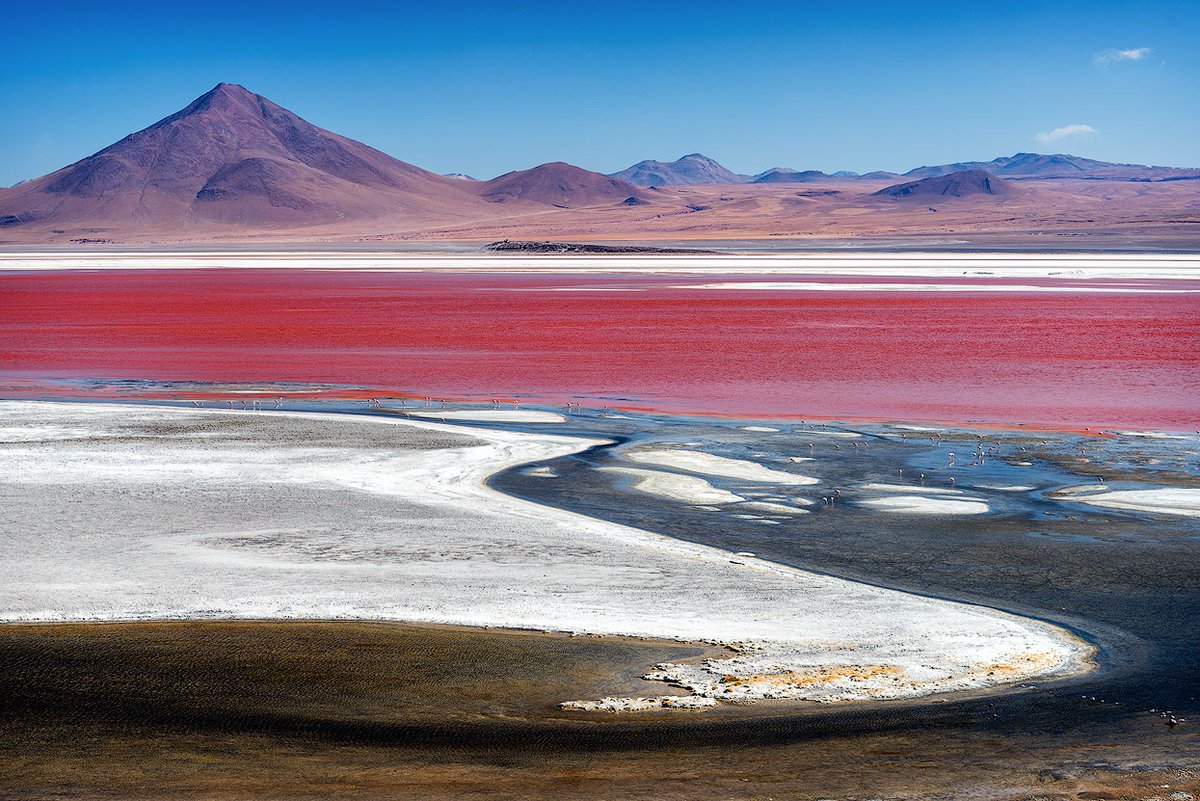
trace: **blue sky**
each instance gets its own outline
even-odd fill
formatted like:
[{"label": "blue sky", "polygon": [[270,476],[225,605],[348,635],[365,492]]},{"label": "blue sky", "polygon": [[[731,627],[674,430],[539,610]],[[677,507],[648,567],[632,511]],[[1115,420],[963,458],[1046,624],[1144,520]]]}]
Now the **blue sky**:
[{"label": "blue sky", "polygon": [[72,162],[182,107],[221,80],[242,84],[315,123],[437,172],[460,171],[483,177],[561,159],[608,173],[645,158],[670,159],[698,150],[743,173],[780,165],[804,169],[903,170],[922,164],[987,158],[1019,151],[1066,152],[1115,161],[1200,167],[1200,2],[962,3],[663,3],[610,1],[589,3],[344,3],[345,16],[334,16],[328,3],[14,3],[5,9],[0,36],[0,186],[40,175]]}]

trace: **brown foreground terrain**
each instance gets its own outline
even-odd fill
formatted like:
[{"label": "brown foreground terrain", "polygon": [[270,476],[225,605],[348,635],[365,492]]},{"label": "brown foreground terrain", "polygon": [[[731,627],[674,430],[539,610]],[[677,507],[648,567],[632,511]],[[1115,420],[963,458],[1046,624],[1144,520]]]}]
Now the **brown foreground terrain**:
[{"label": "brown foreground terrain", "polygon": [[814,716],[793,705],[613,717],[562,712],[555,705],[566,696],[637,692],[646,663],[702,656],[708,649],[674,643],[378,623],[190,623],[11,625],[0,627],[0,695],[7,699],[0,717],[0,797],[8,799],[89,798],[358,798],[904,798],[1187,799],[1200,792],[1200,775],[1193,766],[1164,768],[1147,761],[1146,748],[1166,735],[1154,722],[1111,741],[1097,742],[1072,731],[1055,732],[1053,747],[1032,733],[1027,743],[988,730],[994,707],[986,698],[904,705]]}]

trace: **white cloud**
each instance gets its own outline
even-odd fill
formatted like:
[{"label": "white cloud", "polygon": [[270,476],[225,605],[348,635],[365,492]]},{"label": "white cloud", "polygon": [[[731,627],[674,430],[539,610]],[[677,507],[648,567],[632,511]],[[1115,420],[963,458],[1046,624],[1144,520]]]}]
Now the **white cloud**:
[{"label": "white cloud", "polygon": [[1056,143],[1065,140],[1078,138],[1096,133],[1097,130],[1086,124],[1070,124],[1053,129],[1048,132],[1043,132],[1036,134],[1037,141],[1044,144]]},{"label": "white cloud", "polygon": [[1092,58],[1097,65],[1104,66],[1125,61],[1142,61],[1152,53],[1152,48],[1145,47],[1126,49],[1107,49],[1096,53]]}]

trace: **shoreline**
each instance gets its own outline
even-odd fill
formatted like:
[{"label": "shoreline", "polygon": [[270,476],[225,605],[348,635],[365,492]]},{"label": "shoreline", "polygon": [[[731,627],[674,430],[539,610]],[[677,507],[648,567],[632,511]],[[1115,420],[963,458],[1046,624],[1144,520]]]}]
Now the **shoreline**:
[{"label": "shoreline", "polygon": [[[1012,668],[1013,674],[1009,680],[991,680],[981,676],[969,680],[966,685],[961,684],[961,678],[951,683],[949,687],[920,685],[900,692],[897,697],[923,697],[965,687],[969,689],[980,686],[1001,686],[1023,681],[1052,676],[1063,678],[1095,669],[1094,648],[1072,632],[1045,621],[1033,620],[980,605],[972,605],[949,601],[940,601],[943,610],[958,609],[957,614],[971,608],[971,613],[993,621],[997,625],[1006,620],[1008,625],[1020,625],[1030,631],[1035,630],[1057,642],[1056,647],[1062,649],[1057,662],[1036,667]],[[376,423],[388,423],[440,432],[452,432],[493,441],[508,441],[523,438],[527,441],[554,441],[557,445],[556,456],[568,455],[592,447],[602,441],[574,438],[569,447],[565,438],[558,436],[507,433],[486,429],[474,429],[458,426],[446,426],[425,421],[399,420],[367,415],[343,415],[348,419],[370,419]],[[502,496],[512,506],[526,504],[536,509],[536,514],[544,521],[557,519],[571,522],[599,532],[608,524],[554,507],[500,494],[486,485],[489,479],[505,470],[530,463],[528,454],[510,453],[502,463],[490,462],[471,478],[474,493],[481,491]],[[720,563],[728,559],[728,553],[640,530],[618,527],[621,533],[613,529],[619,540],[628,539],[630,544],[642,548],[650,547],[652,552],[677,554],[689,558],[714,559]],[[774,575],[783,579],[813,583],[816,574],[779,564],[751,558],[739,559],[757,572]],[[344,616],[335,614],[335,619],[374,620],[412,620],[459,625],[467,623],[448,612],[443,612],[441,618],[426,617],[408,617],[394,618],[384,613],[357,610]],[[683,666],[676,666],[668,674],[671,682],[691,682],[693,691],[707,697],[713,690],[698,689],[708,680]],[[695,632],[671,631],[667,638],[682,642],[731,642],[728,636],[715,633],[721,629],[713,629],[714,623],[710,623],[705,630],[712,632],[712,636],[695,636]],[[601,623],[595,630],[598,634],[661,637],[667,632],[625,627],[626,630],[601,631],[605,624]],[[746,654],[725,662],[743,661],[752,672],[756,669],[755,652],[765,646],[766,641],[751,639],[756,645]],[[180,409],[176,406],[172,411],[195,414],[216,413],[227,418],[245,418],[236,411],[207,409]],[[326,419],[339,416],[326,413],[305,413],[283,412],[275,415],[303,419]],[[156,613],[121,616],[123,620],[178,619],[161,611]],[[272,619],[312,619],[312,614],[283,617],[276,612],[266,616]],[[35,617],[36,613],[15,616],[9,612],[5,617],[15,623]],[[829,579],[836,582],[829,587],[843,587],[859,584],[842,579]],[[243,617],[226,611],[215,613],[219,618]],[[773,697],[764,684],[764,689],[751,692],[752,697],[765,692],[765,697]],[[546,631],[545,625],[519,625],[523,629],[530,628]],[[563,627],[566,632],[587,630],[576,625]],[[211,619],[202,616],[188,615],[183,617],[190,620]],[[125,408],[144,411],[155,407],[133,406]],[[896,593],[894,604],[899,602],[906,593]],[[862,595],[868,585],[861,585],[857,593]],[[102,617],[107,620],[119,619],[110,614]],[[535,461],[553,457],[541,454]],[[830,680],[836,681],[837,667],[834,671]],[[261,420],[268,416],[258,415],[256,419]],[[53,622],[62,618],[54,618],[46,622]],[[881,590],[886,594],[897,591]],[[95,616],[84,620],[98,620]],[[258,615],[248,616],[260,620]],[[495,625],[505,626],[503,621]],[[911,598],[904,603],[912,604]]]},{"label": "shoreline", "polygon": [[[847,712],[866,715],[1019,696],[1034,690],[1060,692],[1113,669],[1096,660],[1089,668],[1071,673],[1053,674],[983,687],[964,688],[895,698],[816,701],[800,698],[773,698],[750,702],[730,702],[704,707],[656,706],[643,709],[604,710],[580,708],[555,702],[546,709],[528,708],[526,719],[558,723],[597,722],[619,725],[620,721],[639,723],[711,724],[796,719],[837,719]],[[275,628],[306,626],[336,629],[378,626],[389,631],[442,633],[471,640],[495,637],[526,638],[544,641],[593,643],[601,647],[628,646],[643,648],[692,648],[700,652],[679,662],[698,662],[730,654],[730,646],[722,643],[648,636],[586,633],[500,626],[479,626],[415,620],[359,618],[205,618],[185,617],[173,618],[26,620],[0,620],[0,633],[16,630],[69,629],[89,633],[99,630],[128,628],[189,627],[218,630],[224,627]],[[1068,631],[1098,657],[1104,653],[1076,628],[1057,621],[998,610],[1005,614],[1046,623]],[[673,691],[680,698],[686,697],[686,691],[670,685],[659,688],[649,686],[644,689]],[[946,598],[936,599],[964,603]]]},{"label": "shoreline", "polygon": [[[592,412],[611,412],[745,424],[764,423],[803,424],[813,420],[824,424],[918,426],[936,426],[946,429],[1068,434],[1098,438],[1112,438],[1122,436],[1183,435],[1189,439],[1198,433],[1194,428],[1150,426],[1137,419],[1061,422],[980,420],[928,417],[902,417],[878,415],[833,415],[797,413],[766,413],[750,414],[673,407],[668,400],[657,406],[576,395],[440,394],[435,400],[481,409],[492,409],[491,402],[526,405],[536,409],[561,409],[567,402]],[[59,386],[73,382],[94,382],[107,385],[134,383],[191,386],[244,386],[246,382],[208,382],[144,378],[102,379],[53,376],[37,378],[0,378],[0,400],[84,403],[88,402],[164,405],[187,401],[220,402],[276,398],[282,395],[290,401],[363,401],[374,399],[420,403],[432,396],[430,391],[377,387],[338,386],[333,384],[307,385],[303,382],[272,382],[272,388],[205,391],[201,388],[136,392],[113,395],[94,390],[76,390]],[[411,412],[415,418],[438,418],[437,407],[414,407],[390,410],[397,413]],[[13,392],[18,381],[25,384],[21,393]],[[310,387],[306,389],[281,389],[285,387]],[[914,428],[913,435],[925,433]]]},{"label": "shoreline", "polygon": [[992,280],[1013,278],[1062,280],[1068,285],[1090,280],[1123,280],[1200,281],[1200,252],[1163,253],[1061,252],[1002,253],[962,251],[872,252],[850,251],[783,253],[581,255],[541,254],[426,253],[308,250],[283,252],[276,250],[223,250],[187,252],[174,249],[116,252],[94,251],[22,251],[0,249],[0,272],[139,271],[160,271],[228,269],[251,270],[301,270],[367,272],[398,272],[600,275],[824,275],[850,277],[897,277]]}]

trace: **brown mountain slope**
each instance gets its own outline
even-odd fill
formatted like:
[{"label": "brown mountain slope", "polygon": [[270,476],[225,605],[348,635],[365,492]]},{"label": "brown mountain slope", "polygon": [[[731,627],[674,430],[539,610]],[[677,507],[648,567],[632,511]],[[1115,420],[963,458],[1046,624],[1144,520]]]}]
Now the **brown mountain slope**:
[{"label": "brown mountain slope", "polygon": [[530,201],[568,208],[620,203],[629,199],[646,200],[646,193],[641,189],[625,181],[560,162],[552,162],[525,170],[511,172],[482,183],[478,188],[481,197],[492,202]]},{"label": "brown mountain slope", "polygon": [[362,144],[320,128],[260,96],[236,85],[220,84],[182,110],[62,170],[0,193],[0,217],[9,224],[66,227],[93,225],[120,230],[198,228],[210,223],[296,226],[381,216],[452,219],[483,214],[483,205],[464,182],[435,175]]}]

